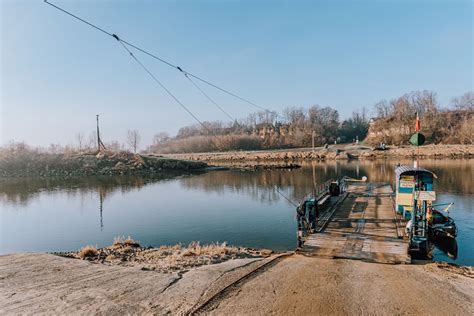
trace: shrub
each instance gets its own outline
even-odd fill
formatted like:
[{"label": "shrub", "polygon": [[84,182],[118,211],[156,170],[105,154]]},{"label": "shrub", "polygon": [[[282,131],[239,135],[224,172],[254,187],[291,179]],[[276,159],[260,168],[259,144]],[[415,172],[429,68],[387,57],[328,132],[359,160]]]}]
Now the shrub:
[{"label": "shrub", "polygon": [[96,247],[89,245],[86,246],[80,249],[79,254],[78,252],[79,257],[83,259],[88,258],[94,257],[98,255],[98,251]]},{"label": "shrub", "polygon": [[113,249],[124,247],[131,247],[136,248],[140,247],[140,245],[138,241],[136,241],[129,236],[126,239],[123,235],[122,237],[115,237],[112,246]]}]

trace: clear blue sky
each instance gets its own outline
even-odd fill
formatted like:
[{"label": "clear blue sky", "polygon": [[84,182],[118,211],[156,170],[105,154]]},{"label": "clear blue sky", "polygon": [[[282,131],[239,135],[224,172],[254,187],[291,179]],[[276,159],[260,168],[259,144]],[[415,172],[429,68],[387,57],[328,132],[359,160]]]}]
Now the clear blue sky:
[{"label": "clear blue sky", "polygon": [[[392,98],[409,91],[428,89],[437,92],[441,105],[448,104],[451,98],[473,89],[473,1],[465,1],[231,1],[209,0],[179,1],[50,1],[166,59],[227,88],[265,107],[279,111],[287,106],[329,105],[338,109],[342,117],[347,117],[355,109],[365,106],[370,107],[381,98]],[[125,141],[127,129],[139,129],[145,146],[155,133],[165,130],[173,134],[182,126],[196,122],[151,81],[114,40],[67,16],[40,1],[1,0],[1,144],[12,139],[38,145],[74,143],[74,135],[80,131],[88,135],[95,128],[95,114],[100,113],[104,140]],[[176,71],[148,57],[136,54],[201,120],[226,120],[225,116],[206,100]],[[241,118],[256,109],[210,88],[204,87],[233,117]]]}]

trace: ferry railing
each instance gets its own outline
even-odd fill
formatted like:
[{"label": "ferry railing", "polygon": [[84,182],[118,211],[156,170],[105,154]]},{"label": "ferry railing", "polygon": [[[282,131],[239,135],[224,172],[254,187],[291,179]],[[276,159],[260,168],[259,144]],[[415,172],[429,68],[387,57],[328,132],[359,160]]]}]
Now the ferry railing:
[{"label": "ferry railing", "polygon": [[345,193],[347,185],[343,177],[342,179],[338,180],[331,179],[324,182],[314,188],[312,193],[306,195],[305,200],[314,198],[316,204],[323,199],[327,199],[330,194],[330,189],[331,183],[336,182],[339,184],[340,192],[341,196],[337,202],[329,208],[325,209],[324,213],[320,214],[316,222],[316,226],[312,228],[309,219],[308,214],[304,214],[297,215],[298,229],[298,248],[303,244],[306,237],[313,233],[317,233],[322,231],[325,227],[329,221],[338,205],[344,200],[347,194]]}]

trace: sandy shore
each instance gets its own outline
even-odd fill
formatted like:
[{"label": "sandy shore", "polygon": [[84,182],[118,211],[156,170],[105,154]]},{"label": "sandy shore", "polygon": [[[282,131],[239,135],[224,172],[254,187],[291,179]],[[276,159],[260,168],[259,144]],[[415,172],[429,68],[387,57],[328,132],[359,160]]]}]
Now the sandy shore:
[{"label": "sandy shore", "polygon": [[[375,150],[371,147],[360,145],[332,145],[327,148],[321,147],[316,148],[314,151],[310,148],[258,151],[215,152],[211,153],[171,154],[165,156],[180,159],[201,161],[226,165],[257,164],[263,164],[280,163],[288,164],[303,161],[311,161],[365,159],[414,158],[418,152],[415,146],[405,146],[401,147],[389,146],[387,150],[383,151]],[[420,156],[422,159],[431,158],[474,158],[474,145],[428,145],[420,147]]]},{"label": "sandy shore", "polygon": [[184,273],[143,270],[138,266],[110,265],[46,254],[12,254],[0,256],[0,314],[7,314],[173,314],[204,313],[227,314],[434,314],[472,315],[474,311],[474,281],[471,269],[447,268],[434,263],[423,265],[388,265],[368,263],[358,261],[311,258],[300,255],[272,255],[266,258],[233,259],[220,263],[191,268]]}]

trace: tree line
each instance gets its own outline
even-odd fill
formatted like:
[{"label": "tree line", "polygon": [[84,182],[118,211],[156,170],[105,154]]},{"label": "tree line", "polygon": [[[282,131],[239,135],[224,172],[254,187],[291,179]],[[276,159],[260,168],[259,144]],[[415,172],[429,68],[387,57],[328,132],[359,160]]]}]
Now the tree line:
[{"label": "tree line", "polygon": [[326,143],[345,142],[363,138],[367,135],[369,117],[367,109],[353,112],[351,117],[341,122],[339,113],[334,107],[314,105],[308,108],[298,107],[288,107],[283,110],[281,115],[276,112],[264,111],[252,113],[245,118],[227,123],[219,121],[205,122],[201,125],[197,124],[186,126],[180,129],[175,137],[171,137],[166,133],[155,134],[152,145],[146,151],[160,153],[241,150],[305,147],[310,146],[314,143],[318,146]]},{"label": "tree line", "polygon": [[409,136],[414,132],[415,112],[421,117],[424,132],[429,142],[436,143],[473,143],[472,136],[474,93],[468,92],[459,97],[453,98],[450,104],[444,108],[440,106],[435,91],[414,91],[389,100],[384,99],[374,104],[370,110],[364,107],[353,112],[349,118],[341,120],[338,111],[332,107],[315,105],[308,108],[300,107],[287,107],[281,113],[266,111],[255,112],[245,118],[228,123],[216,121],[182,127],[174,138],[163,132],[155,135],[152,145],[147,148],[147,152],[162,153],[171,153],[262,149],[301,147],[316,146],[327,144],[353,142],[357,139],[372,145],[382,143],[399,145],[408,143]]},{"label": "tree line", "polygon": [[[371,145],[382,143],[398,145],[407,144],[410,136],[414,131],[415,112],[419,114],[422,124],[422,131],[427,138],[428,143],[463,144],[474,144],[474,92],[470,91],[458,97],[453,98],[447,106],[441,107],[434,91],[413,91],[389,100],[380,100],[369,109],[364,107],[353,112],[349,118],[341,120],[339,113],[334,107],[314,105],[307,108],[294,106],[285,108],[281,114],[273,111],[261,111],[250,114],[246,117],[232,122],[213,121],[181,127],[175,137],[163,131],[154,135],[152,144],[144,148],[145,153],[173,153],[288,148],[305,147],[335,143],[349,143],[359,140]],[[75,135],[75,144],[63,146],[55,143],[43,148],[36,148],[38,152],[60,153],[97,152],[97,134],[94,130],[87,138],[82,132]],[[108,151],[120,151],[129,150],[136,153],[140,150],[141,136],[137,129],[131,129],[127,131],[125,144],[115,140],[103,141]],[[27,149],[26,144],[12,142],[4,146],[2,150]]]},{"label": "tree line", "polygon": [[374,105],[375,117],[370,127],[370,132],[366,140],[370,144],[381,142],[398,145],[402,145],[407,143],[409,138],[415,131],[414,118],[417,112],[421,121],[422,131],[428,142],[432,143],[457,144],[470,144],[474,143],[474,92],[467,92],[459,97],[453,98],[450,105],[444,108],[440,106],[435,92],[429,91],[414,91],[390,100],[381,100]]}]

